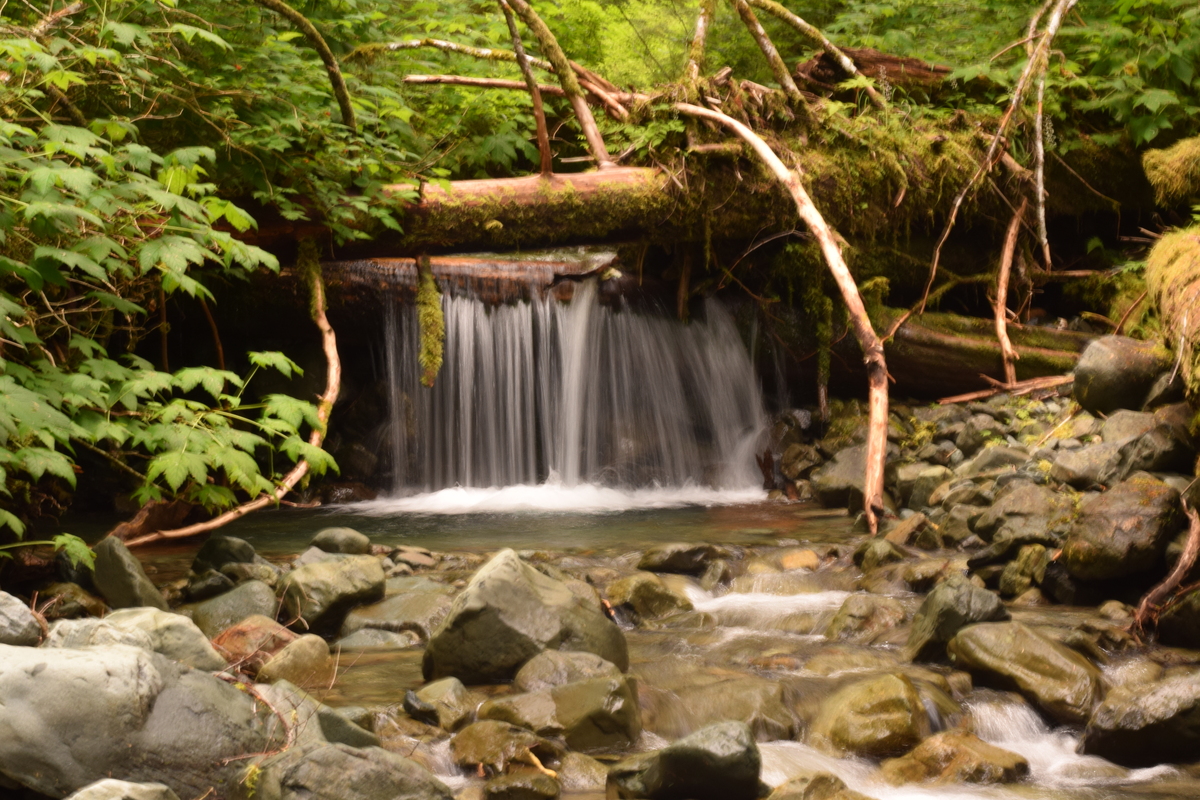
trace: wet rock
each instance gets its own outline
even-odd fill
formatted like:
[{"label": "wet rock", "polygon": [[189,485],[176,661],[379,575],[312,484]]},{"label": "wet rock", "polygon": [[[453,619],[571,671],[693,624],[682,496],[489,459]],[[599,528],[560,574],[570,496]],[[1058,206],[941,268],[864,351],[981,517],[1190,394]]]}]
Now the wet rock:
[{"label": "wet rock", "polygon": [[919,693],[908,678],[900,675],[883,675],[856,682],[841,689],[824,702],[808,733],[810,743],[835,752],[873,758],[893,756],[912,748],[930,733],[928,718]]},{"label": "wet rock", "polygon": [[1101,429],[1101,435],[1104,442],[1117,444],[1121,444],[1144,435],[1154,428],[1157,423],[1154,414],[1137,411],[1125,410],[1119,410],[1114,413],[1103,422]]},{"label": "wet rock", "polygon": [[610,603],[614,606],[625,606],[633,610],[641,619],[654,619],[682,611],[690,611],[694,607],[687,597],[672,591],[653,573],[642,571],[613,582],[606,588],[606,594]]},{"label": "wet rock", "polygon": [[959,504],[949,509],[947,516],[938,531],[945,546],[956,546],[974,535],[969,523],[980,515],[979,507],[971,505]]},{"label": "wet rock", "polygon": [[563,728],[556,715],[557,708],[549,691],[536,692],[496,697],[485,702],[478,708],[478,719],[483,720],[493,720],[512,724],[531,731],[541,736],[556,736],[562,734]]},{"label": "wet rock", "polygon": [[1060,541],[1060,535],[1053,531],[1038,532],[1034,530],[1015,531],[1004,525],[994,536],[991,543],[985,547],[974,552],[967,560],[968,569],[978,572],[990,565],[996,565],[998,568],[995,575],[996,583],[991,585],[998,585],[998,581],[1003,568],[998,562],[1003,562],[1015,557],[1023,546],[1036,544],[1051,548],[1058,548]]},{"label": "wet rock", "polygon": [[783,453],[780,461],[782,475],[789,480],[795,480],[805,478],[815,468],[821,465],[824,460],[817,449],[813,445],[791,444]]},{"label": "wet rock", "polygon": [[910,658],[935,658],[940,656],[944,646],[964,627],[982,622],[991,622],[1009,619],[1010,615],[998,596],[992,592],[978,587],[962,576],[954,576],[938,584],[927,596],[913,618],[912,628],[906,647],[906,652]]},{"label": "wet rock", "polygon": [[42,635],[42,628],[27,605],[12,595],[5,592],[0,592],[0,644],[20,646],[37,646]]},{"label": "wet rock", "polygon": [[151,608],[133,608],[115,611],[104,618],[103,623],[124,629],[136,629],[148,634],[152,650],[168,658],[198,669],[213,671],[224,669],[227,665],[225,659],[217,652],[204,634],[193,621],[182,615]]},{"label": "wet rock", "polygon": [[411,760],[377,747],[358,748],[335,743],[313,743],[285,751],[267,760],[262,764],[254,794],[255,800],[311,800],[318,798],[349,800],[454,800],[451,791],[423,767]]},{"label": "wet rock", "polygon": [[671,718],[660,720],[654,732],[667,738],[674,738],[718,722],[736,722],[746,724],[758,741],[767,741],[792,738],[796,730],[796,720],[785,702],[784,684],[752,675],[678,689],[678,714]]},{"label": "wet rock", "polygon": [[831,460],[811,474],[810,479],[814,493],[823,507],[846,507],[850,500],[852,491],[855,490],[861,495],[866,462],[866,445],[860,445],[843,449],[836,453]]},{"label": "wet rock", "polygon": [[[435,715],[432,722],[450,733],[457,730],[472,719],[479,700],[456,678],[450,677],[432,682],[413,693],[416,699],[430,707]],[[406,700],[405,710],[413,714],[409,708]]]},{"label": "wet rock", "polygon": [[1016,559],[1006,565],[1000,577],[999,586],[1002,595],[1010,597],[1021,595],[1041,582],[1050,559],[1046,547],[1038,543],[1021,546]]},{"label": "wet rock", "polygon": [[342,527],[322,529],[311,540],[310,545],[328,553],[354,555],[365,555],[370,553],[371,545],[369,537],[350,528]]},{"label": "wet rock", "polygon": [[1005,445],[995,445],[982,449],[970,462],[965,462],[955,469],[955,474],[961,477],[971,477],[985,475],[1022,466],[1029,461],[1029,453],[1025,448]]},{"label": "wet rock", "polygon": [[609,771],[609,797],[630,798],[648,798],[652,800],[754,800],[758,796],[761,756],[750,730],[740,723],[724,722],[704,728],[656,752],[629,759]]},{"label": "wet rock", "polygon": [[605,788],[608,771],[604,764],[589,756],[580,753],[568,752],[562,759],[557,771],[559,783],[564,790],[580,793],[590,792],[603,794]]},{"label": "wet rock", "polygon": [[302,629],[324,634],[338,630],[348,613],[355,606],[383,599],[385,578],[379,559],[368,555],[344,555],[333,560],[308,564],[292,571],[281,582],[279,588],[284,614]]},{"label": "wet rock", "polygon": [[1156,377],[1171,366],[1171,354],[1163,348],[1150,343],[1119,336],[1103,336],[1092,341],[1082,353],[1074,371],[1074,398],[1087,411],[1107,414],[1122,408],[1140,408]]},{"label": "wet rock", "polygon": [[902,561],[905,557],[905,553],[891,542],[881,538],[870,538],[863,542],[855,551],[853,555],[854,563],[865,572],[869,572],[885,565]]},{"label": "wet rock", "polygon": [[1010,783],[1020,780],[1029,774],[1029,763],[1021,756],[987,743],[967,731],[948,731],[931,736],[903,757],[887,760],[880,766],[883,777],[893,785],[928,782],[985,784]]},{"label": "wet rock", "polygon": [[582,751],[628,746],[636,741],[641,732],[642,726],[636,687],[631,679],[596,678],[572,683],[549,690],[555,709],[555,715],[562,729],[562,734],[571,750]]},{"label": "wet rock", "polygon": [[1197,744],[1200,740],[1200,684],[1195,675],[1183,675],[1156,682],[1115,688],[1096,709],[1085,729],[1081,747],[1083,753],[1098,755],[1126,767],[1146,767],[1162,763],[1190,763],[1195,761]]},{"label": "wet rock", "polygon": [[1159,472],[1190,472],[1196,453],[1194,445],[1190,438],[1182,438],[1168,425],[1158,425],[1142,437],[1122,447],[1122,470],[1119,476],[1123,477],[1136,471]]},{"label": "wet rock", "polygon": [[138,560],[119,539],[110,536],[104,538],[92,548],[96,556],[93,580],[98,591],[112,608],[122,608],[146,606],[168,610],[166,601],[161,593],[149,579]]},{"label": "wet rock", "polygon": [[934,465],[921,470],[915,479],[907,505],[914,509],[920,509],[932,505],[931,498],[934,492],[952,476],[952,471],[942,465]]},{"label": "wet rock", "polygon": [[862,594],[853,594],[847,598],[830,623],[825,633],[825,638],[833,640],[844,640],[868,643],[903,622],[907,616],[903,608],[894,598]]},{"label": "wet rock", "polygon": [[1067,450],[1060,450],[1054,460],[1050,473],[1053,479],[1080,489],[1107,483],[1118,477],[1122,458],[1121,445],[1105,442],[1077,449]]},{"label": "wet rock", "polygon": [[1008,486],[997,498],[993,505],[984,511],[975,523],[973,531],[985,541],[990,542],[1001,528],[1007,528],[1012,534],[1041,533],[1064,523],[1073,510],[1073,504],[1070,498],[1046,487],[1031,483],[1021,482]]},{"label": "wet rock", "polygon": [[816,771],[812,771],[791,777],[787,782],[776,787],[766,800],[873,800],[866,796],[849,789],[841,779],[831,773]]},{"label": "wet rock", "polygon": [[815,570],[820,566],[821,558],[815,551],[807,548],[789,548],[779,553],[779,566],[786,571],[802,569],[811,571]]},{"label": "wet rock", "polygon": [[282,743],[282,735],[269,736],[268,717],[272,715],[249,695],[207,673],[187,668],[156,654],[123,646],[49,652],[41,648],[0,646],[0,773],[38,792],[59,798],[104,778],[163,783],[183,798],[199,797],[210,786],[235,785],[245,765],[237,759],[247,753],[263,752]]},{"label": "wet rock", "polygon": [[1146,571],[1159,565],[1169,541],[1183,525],[1183,516],[1178,512],[1179,494],[1177,490],[1148,475],[1138,474],[1084,504],[1078,519],[1071,528],[1063,545],[1062,563],[1073,577],[1088,580],[1103,580],[1123,577]]},{"label": "wet rock", "polygon": [[622,672],[617,666],[593,653],[549,650],[541,653],[531,659],[517,672],[513,682],[514,688],[522,692],[534,692],[594,678],[622,678]]},{"label": "wet rock", "polygon": [[240,668],[252,675],[276,653],[300,637],[269,617],[261,615],[253,615],[225,629],[212,639],[214,647],[230,663],[239,664]]},{"label": "wet rock", "polygon": [[1167,645],[1200,649],[1200,587],[1184,593],[1160,615],[1157,628],[1160,641]]},{"label": "wet rock", "polygon": [[1077,652],[1034,631],[1018,622],[1001,622],[972,625],[961,630],[946,646],[953,663],[978,677],[982,676],[1002,688],[1015,689],[1034,702],[1057,722],[1071,724],[1086,722],[1101,694],[1100,671]]},{"label": "wet rock", "polygon": [[446,619],[430,638],[422,663],[426,679],[453,675],[469,683],[493,683],[508,680],[532,657],[546,650],[592,651],[624,670],[629,666],[624,634],[598,608],[575,594],[567,584],[547,577],[520,560],[512,550],[503,550],[477,571],[466,588],[458,595]]},{"label": "wet rock", "polygon": [[492,773],[504,772],[509,763],[531,763],[528,754],[532,753],[540,759],[554,755],[554,749],[544,739],[529,731],[508,723],[490,720],[482,720],[466,726],[455,735],[450,742],[451,756],[455,764],[461,767],[472,769],[481,765]]},{"label": "wet rock", "polygon": [[349,635],[339,638],[333,643],[344,650],[393,649],[405,649],[422,645],[422,636],[412,631],[395,632],[372,628],[363,628]]},{"label": "wet rock", "polygon": [[1145,410],[1152,410],[1163,405],[1177,403],[1184,400],[1186,387],[1180,371],[1170,370],[1159,375],[1155,380],[1148,391],[1142,407]]},{"label": "wet rock", "polygon": [[390,555],[391,560],[398,566],[407,566],[413,569],[431,569],[437,566],[438,560],[430,550],[411,546],[401,546],[392,551]]},{"label": "wet rock", "polygon": [[518,771],[490,779],[484,787],[483,793],[486,800],[550,800],[559,796],[560,788],[558,782],[544,773],[531,769],[523,769]]},{"label": "wet rock", "polygon": [[988,414],[975,414],[967,420],[955,440],[955,444],[959,450],[969,457],[989,443],[1003,442],[1007,432],[1004,425]]},{"label": "wet rock", "polygon": [[158,783],[133,783],[109,778],[98,781],[72,794],[67,800],[179,800],[178,796],[166,785]]},{"label": "wet rock", "polygon": [[655,546],[646,551],[638,563],[638,569],[653,572],[677,573],[698,575],[703,573],[709,563],[720,556],[719,550],[710,544],[688,543],[669,543]]},{"label": "wet rock", "polygon": [[252,563],[227,563],[220,568],[220,572],[231,580],[236,586],[251,581],[260,581],[275,589],[280,577],[280,570],[273,565],[262,561]]},{"label": "wet rock", "polygon": [[179,611],[191,618],[205,635],[211,638],[239,622],[255,615],[271,617],[275,615],[277,604],[275,591],[265,583],[258,581],[249,581],[220,596],[199,603],[181,607]]},{"label": "wet rock", "polygon": [[914,536],[928,526],[930,520],[922,513],[914,513],[906,518],[899,520],[887,527],[884,537],[887,541],[899,546],[907,545]]},{"label": "wet rock", "polygon": [[47,620],[74,618],[84,616],[103,616],[108,609],[103,600],[85,589],[76,582],[60,582],[47,585],[38,597],[51,601],[43,612]]},{"label": "wet rock", "polygon": [[212,570],[219,571],[228,564],[250,564],[256,562],[256,553],[253,547],[243,539],[219,534],[214,534],[201,545],[194,558],[191,567],[193,573],[200,574]]},{"label": "wet rock", "polygon": [[327,687],[331,685],[335,676],[335,667],[326,642],[321,637],[311,634],[306,634],[287,644],[270,657],[258,670],[257,679],[264,683],[274,683],[280,680],[284,680],[302,687]]},{"label": "wet rock", "polygon": [[346,637],[362,629],[377,629],[394,632],[415,631],[426,641],[446,617],[452,604],[453,587],[422,579],[411,579],[422,583],[405,592],[389,596],[380,602],[358,607],[349,612],[341,626],[340,635]]},{"label": "wet rock", "polygon": [[198,602],[218,595],[230,590],[234,587],[234,581],[222,573],[215,570],[208,570],[200,574],[189,576],[187,584],[184,590],[184,594],[190,602]]}]

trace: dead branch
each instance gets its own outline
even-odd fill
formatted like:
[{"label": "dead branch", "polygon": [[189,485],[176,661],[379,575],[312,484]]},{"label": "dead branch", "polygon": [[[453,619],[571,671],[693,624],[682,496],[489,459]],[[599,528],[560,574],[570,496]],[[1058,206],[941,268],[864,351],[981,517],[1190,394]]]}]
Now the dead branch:
[{"label": "dead branch", "polygon": [[201,297],[198,299],[205,317],[210,328],[216,353],[218,369],[225,370],[225,360],[222,342],[216,322],[206,301]]},{"label": "dead branch", "polygon": [[[430,48],[484,60],[518,63],[518,56],[516,52],[500,49],[482,48],[431,38],[424,38],[387,43],[381,46],[370,45],[357,49],[346,60],[354,60],[373,49],[394,52],[411,49]],[[524,54],[527,64],[552,73],[554,69],[550,62]]]},{"label": "dead branch", "polygon": [[1149,290],[1147,289],[1140,294],[1130,305],[1122,315],[1115,327],[1114,331],[1114,335],[1122,335],[1124,327],[1134,310],[1146,299]]},{"label": "dead branch", "polygon": [[[317,408],[318,426],[314,427],[309,437],[309,445],[321,447],[332,408],[338,397],[341,380],[341,362],[338,353],[335,333],[329,323],[326,314],[327,304],[316,244],[311,238],[301,241],[298,262],[308,274],[313,319],[321,332],[323,348],[327,363],[327,379],[325,391],[318,401]],[[296,486],[310,471],[308,459],[302,459],[287,473],[273,492],[258,497],[205,522],[170,530],[161,530],[126,541],[128,548],[166,539],[187,538],[217,529],[256,510],[278,502]]]},{"label": "dead branch", "polygon": [[1015,362],[1019,357],[1013,348],[1007,332],[1007,296],[1010,273],[1020,228],[1028,203],[1027,199],[1023,198],[1018,209],[1014,214],[1007,231],[997,273],[996,295],[994,311],[996,333],[1001,349],[1006,383],[1012,384],[1016,383]]},{"label": "dead branch", "polygon": [[531,97],[537,129],[537,138],[540,157],[540,172],[544,175],[552,174],[552,155],[550,149],[548,129],[539,87],[533,75],[529,60],[524,50],[512,10],[505,0],[498,0],[504,14],[513,44],[517,62],[520,68]]},{"label": "dead branch", "polygon": [[[941,405],[960,403],[983,399],[994,396],[1002,392],[1016,396],[1026,394],[1037,390],[1051,388],[1073,382],[1073,375],[1054,376],[1040,377],[1017,382],[996,385],[992,388],[939,399],[937,402]],[[998,383],[985,375],[981,375],[984,380],[994,383]]]},{"label": "dead branch", "polygon": [[1046,223],[1045,158],[1044,135],[1044,97],[1046,78],[1046,65],[1044,64],[1038,79],[1035,116],[1034,135],[1035,171],[1034,190],[1036,206],[1037,232],[1043,255],[1044,269],[1049,272],[1052,268],[1051,254]]},{"label": "dead branch", "polygon": [[[402,82],[412,84],[460,85],[488,89],[503,89],[521,91],[528,91],[528,85],[522,80],[483,78],[468,76],[446,75],[430,75],[412,74],[403,76]],[[565,91],[559,86],[544,84],[538,84],[539,94],[560,97],[566,97]]]},{"label": "dead branch", "polygon": [[799,110],[806,111],[807,103],[796,84],[781,56],[746,0],[731,0],[736,10],[772,69],[773,75],[792,105]]},{"label": "dead branch", "polygon": [[[774,0],[747,0],[750,6],[762,9],[782,20],[813,42],[832,58],[847,76],[852,77],[860,74],[853,61],[818,29]],[[874,87],[868,86],[864,88],[874,105],[879,108],[886,108],[887,103]]]},{"label": "dead branch", "polygon": [[869,411],[866,473],[864,477],[864,511],[869,529],[874,535],[878,530],[878,516],[883,510],[883,475],[887,441],[888,403],[887,371],[882,343],[873,328],[854,280],[843,258],[838,238],[813,203],[795,171],[789,170],[765,141],[746,125],[724,114],[686,103],[678,103],[673,107],[682,113],[711,120],[728,128],[749,144],[768,169],[790,193],[796,205],[798,213],[820,245],[824,257],[845,302],[856,337],[864,354],[869,386]]},{"label": "dead branch", "polygon": [[337,61],[324,38],[312,23],[302,14],[281,0],[256,0],[259,4],[285,17],[303,33],[323,61],[330,79],[331,87],[340,109],[343,124],[352,131],[356,131],[356,119],[349,93]]},{"label": "dead branch", "polygon": [[694,87],[699,79],[704,58],[708,30],[715,15],[716,9],[716,0],[702,0],[693,37],[689,49],[688,59],[683,71],[683,79],[689,87]]},{"label": "dead branch", "polygon": [[[935,279],[941,251],[953,228],[959,211],[967,196],[981,178],[991,171],[997,161],[1001,143],[1010,124],[1022,102],[1025,92],[1034,73],[1048,56],[1050,45],[1057,33],[1066,14],[1078,0],[1056,0],[1054,8],[1046,27],[1029,57],[1025,67],[1014,88],[1009,105],[983,159],[972,176],[955,197],[948,219],[934,250],[924,294],[926,298]],[[924,312],[925,304],[923,299],[920,311]]]},{"label": "dead branch", "polygon": [[551,31],[526,0],[506,0],[513,10],[533,33],[538,41],[541,50],[553,66],[560,83],[570,102],[592,153],[600,169],[608,169],[616,166],[611,159],[571,64]]},{"label": "dead branch", "polygon": [[1169,575],[1144,596],[1137,607],[1131,627],[1131,633],[1140,638],[1144,637],[1146,626],[1152,619],[1156,621],[1159,610],[1193,567],[1200,552],[1200,514],[1190,507],[1186,500],[1182,500],[1182,507],[1189,521],[1189,530],[1183,551]]}]

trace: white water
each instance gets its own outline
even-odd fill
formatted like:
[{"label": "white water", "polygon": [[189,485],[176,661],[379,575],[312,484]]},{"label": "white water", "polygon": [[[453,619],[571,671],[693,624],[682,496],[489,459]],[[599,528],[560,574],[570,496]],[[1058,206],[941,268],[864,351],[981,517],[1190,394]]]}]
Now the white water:
[{"label": "white water", "polygon": [[[761,500],[752,454],[765,422],[757,378],[729,314],[716,302],[707,303],[703,320],[684,325],[668,318],[600,304],[594,281],[581,284],[569,304],[548,298],[492,307],[472,298],[443,296],[446,331],[443,366],[433,388],[420,387],[417,360],[419,337],[415,308],[394,308],[387,341],[391,402],[392,453],[397,494],[432,493],[409,508],[391,505],[390,509],[453,513],[464,511],[535,509],[598,511]],[[542,492],[510,491],[514,486],[530,487],[549,480]],[[458,487],[466,490],[454,495],[440,491]]]}]

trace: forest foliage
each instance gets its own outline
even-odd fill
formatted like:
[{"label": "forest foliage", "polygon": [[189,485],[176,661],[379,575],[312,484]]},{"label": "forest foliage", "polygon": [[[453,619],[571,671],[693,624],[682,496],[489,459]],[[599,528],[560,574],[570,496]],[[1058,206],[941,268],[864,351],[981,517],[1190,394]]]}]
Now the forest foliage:
[{"label": "forest foliage", "polygon": [[[262,219],[313,220],[330,231],[330,247],[404,224],[402,210],[419,181],[508,176],[536,170],[538,157],[528,96],[510,91],[405,84],[405,75],[429,73],[519,79],[517,66],[422,48],[393,51],[363,46],[430,37],[481,47],[511,48],[508,30],[496,4],[466,0],[314,0],[294,6],[315,25],[340,61],[357,120],[355,130],[344,126],[324,68],[306,37],[284,18],[259,4],[184,0],[57,0],[0,4],[0,527],[20,535],[31,518],[60,511],[76,478],[79,451],[89,450],[128,478],[138,500],[181,497],[216,510],[269,490],[291,462],[307,458],[317,472],[337,466],[303,435],[320,422],[309,399],[252,392],[255,371],[299,369],[282,353],[231,354],[235,369],[193,363],[172,371],[155,361],[155,337],[166,297],[187,296],[211,304],[214,286],[280,267],[276,256],[239,239]],[[1064,153],[1089,142],[1104,146],[1161,146],[1198,131],[1200,116],[1200,7],[1190,0],[1082,0],[1057,39],[1048,76],[1049,150]],[[863,102],[828,102],[826,112],[847,117],[885,113],[910,121],[997,113],[1025,62],[1020,42],[1035,5],[1014,0],[815,0],[786,4],[846,47],[867,47],[947,65],[953,72],[933,97],[911,97],[878,80],[892,107],[883,113]],[[648,92],[679,79],[696,19],[697,0],[539,0],[534,4],[572,58],[620,85]],[[684,143],[684,124],[664,107],[628,120],[599,119],[613,152],[627,152],[627,163],[653,163]],[[772,74],[730,5],[721,2],[708,44],[706,74],[728,65],[737,76],[772,85]],[[577,169],[587,153],[565,99],[547,97],[556,168]],[[762,22],[791,65],[813,55],[812,44],[764,14]]]}]

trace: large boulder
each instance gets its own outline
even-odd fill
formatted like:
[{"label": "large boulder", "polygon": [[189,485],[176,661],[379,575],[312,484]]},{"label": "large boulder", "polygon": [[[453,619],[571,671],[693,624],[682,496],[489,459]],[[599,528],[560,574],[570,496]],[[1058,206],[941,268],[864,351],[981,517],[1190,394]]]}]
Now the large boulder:
[{"label": "large boulder", "polygon": [[1029,774],[1029,765],[1026,759],[1019,755],[987,743],[967,731],[953,730],[931,736],[906,755],[882,762],[881,769],[884,778],[894,785],[926,782],[991,784],[1016,782]]},{"label": "large boulder", "polygon": [[1014,534],[1033,533],[1042,533],[1064,523],[1074,509],[1069,497],[1032,482],[1014,481],[1001,492],[992,506],[983,512],[975,522],[974,531],[983,539],[990,542],[1002,528]]},{"label": "large boulder", "polygon": [[1082,752],[1101,756],[1118,764],[1129,767],[1146,767],[1162,763],[1193,763],[1200,751],[1200,681],[1195,673],[1191,673],[1152,683],[1122,686],[1112,690],[1095,711],[1086,727],[1081,747]]},{"label": "large boulder", "polygon": [[149,579],[137,558],[132,554],[121,540],[108,536],[92,547],[96,556],[93,580],[98,591],[112,608],[122,608],[148,606],[168,611],[168,605],[162,594]]},{"label": "large boulder", "polygon": [[1085,348],[1074,370],[1074,398],[1087,411],[1108,414],[1119,409],[1140,409],[1148,392],[1158,375],[1171,367],[1171,353],[1160,346],[1120,336],[1103,336],[1094,340]]},{"label": "large boulder", "polygon": [[42,629],[29,607],[17,598],[5,592],[0,592],[0,644],[23,646],[36,646],[41,639]]},{"label": "large boulder", "polygon": [[43,794],[60,797],[107,777],[136,782],[162,782],[183,798],[199,797],[211,788],[236,785],[245,764],[238,759],[246,754],[264,752],[283,744],[283,734],[270,712],[246,693],[210,674],[183,667],[159,655],[126,646],[58,651],[0,645],[0,775]]},{"label": "large boulder", "polygon": [[377,747],[356,748],[343,744],[314,743],[285,751],[265,761],[258,773],[252,796],[254,800],[452,800],[453,793],[426,769],[414,761]]},{"label": "large boulder", "polygon": [[191,618],[206,636],[213,638],[228,628],[252,616],[275,617],[278,602],[275,592],[269,585],[261,581],[251,580],[238,586],[226,593],[202,602],[180,607],[179,611]]},{"label": "large boulder", "polygon": [[292,626],[319,634],[333,634],[339,629],[349,611],[356,606],[379,601],[384,598],[386,577],[379,559],[369,555],[344,555],[330,560],[306,564],[290,572],[280,583],[278,590],[286,617],[297,621]]},{"label": "large boulder", "polygon": [[203,670],[215,671],[224,669],[227,665],[225,660],[214,648],[210,641],[192,620],[183,615],[159,610],[155,608],[144,607],[118,610],[104,618],[104,623],[125,629],[135,629],[145,632],[150,638],[153,651],[179,662]]},{"label": "large boulder", "polygon": [[252,545],[240,538],[217,534],[213,534],[198,550],[192,564],[192,572],[198,575],[210,571],[221,571],[227,564],[248,564],[255,563],[257,555]]},{"label": "large boulder", "polygon": [[628,668],[627,647],[623,633],[601,610],[598,603],[572,591],[567,584],[544,575],[521,560],[512,549],[504,549],[478,570],[457,598],[443,623],[432,635],[424,653],[423,670],[426,680],[454,675],[467,683],[495,683],[510,680],[528,660],[546,650],[584,651],[597,654],[623,670]]},{"label": "large boulder", "polygon": [[1062,549],[1062,563],[1073,577],[1086,580],[1104,580],[1124,577],[1145,572],[1160,565],[1167,546],[1185,521],[1179,510],[1179,491],[1145,473],[1139,473],[1085,503],[1078,518],[1069,531]]},{"label": "large boulder", "polygon": [[750,730],[741,723],[723,722],[702,729],[654,753],[632,758],[612,768],[609,775],[610,797],[629,798],[648,798],[652,800],[754,800],[758,797],[761,756]]},{"label": "large boulder", "polygon": [[158,783],[134,783],[113,779],[104,779],[90,785],[72,794],[67,800],[179,800],[178,796],[166,785]]},{"label": "large boulder", "polygon": [[919,693],[909,678],[902,675],[882,675],[858,681],[842,688],[824,701],[808,732],[810,744],[836,753],[878,758],[898,755],[912,748],[930,733],[928,716]]},{"label": "large boulder", "polygon": [[363,629],[376,629],[395,632],[414,631],[425,641],[445,618],[452,604],[453,587],[420,578],[406,578],[401,580],[422,582],[411,590],[389,596],[379,602],[352,609],[341,625],[340,636],[345,637]]},{"label": "large boulder", "polygon": [[1078,724],[1086,721],[1100,698],[1102,689],[1100,671],[1079,653],[1015,621],[971,625],[961,630],[946,646],[954,665],[1001,687],[1019,691],[1059,723]]},{"label": "large boulder", "polygon": [[982,622],[1002,621],[1010,618],[1010,614],[996,594],[974,585],[964,576],[956,575],[945,580],[930,591],[915,615],[906,648],[909,658],[935,658],[941,655],[944,645],[952,639],[957,632],[966,626]]},{"label": "large boulder", "polygon": [[813,490],[819,502],[826,507],[847,507],[852,491],[862,492],[866,461],[866,445],[860,445],[840,450],[827,464],[813,472],[810,478]]}]

